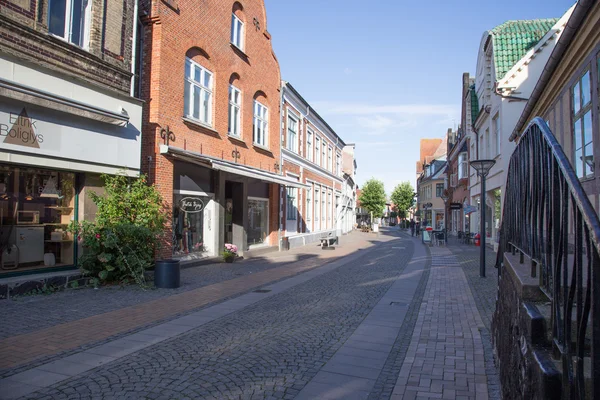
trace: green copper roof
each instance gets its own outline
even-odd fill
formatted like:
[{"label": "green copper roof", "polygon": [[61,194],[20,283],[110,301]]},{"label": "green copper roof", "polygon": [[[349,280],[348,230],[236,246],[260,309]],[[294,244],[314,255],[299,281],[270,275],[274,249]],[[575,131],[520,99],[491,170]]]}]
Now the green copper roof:
[{"label": "green copper roof", "polygon": [[496,68],[496,80],[503,78],[508,71],[533,47],[537,44],[542,37],[556,24],[558,18],[551,19],[519,20],[508,21],[492,29],[490,33],[493,39],[495,70]]},{"label": "green copper roof", "polygon": [[477,94],[475,89],[475,85],[474,84],[469,87],[470,92],[471,110],[472,124],[474,125],[479,113],[479,107]]}]

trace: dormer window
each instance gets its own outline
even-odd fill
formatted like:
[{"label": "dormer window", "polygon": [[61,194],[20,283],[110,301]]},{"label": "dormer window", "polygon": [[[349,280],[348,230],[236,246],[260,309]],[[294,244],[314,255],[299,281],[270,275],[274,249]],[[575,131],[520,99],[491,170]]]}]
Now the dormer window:
[{"label": "dormer window", "polygon": [[242,21],[234,14],[232,14],[231,35],[231,43],[233,44],[241,50],[244,50],[244,25]]}]

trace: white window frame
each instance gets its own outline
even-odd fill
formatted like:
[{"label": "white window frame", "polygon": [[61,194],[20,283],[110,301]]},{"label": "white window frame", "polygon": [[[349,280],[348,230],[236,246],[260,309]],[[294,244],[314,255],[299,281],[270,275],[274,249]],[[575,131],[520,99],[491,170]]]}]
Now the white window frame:
[{"label": "white window frame", "polygon": [[315,217],[315,222],[314,227],[315,231],[319,231],[321,226],[320,221],[320,216],[321,212],[320,207],[320,187],[316,186],[315,185],[314,194],[315,192],[314,199],[315,205],[314,209]]},{"label": "white window frame", "polygon": [[[287,149],[295,153],[298,153],[298,138],[299,118],[292,113],[288,112],[287,130],[286,141],[286,145]],[[295,130],[291,130],[291,126],[295,125]]]},{"label": "white window frame", "polygon": [[322,187],[321,192],[321,206],[322,210],[321,221],[323,222],[322,227],[323,231],[327,226],[327,222],[326,214],[327,216],[326,201],[326,188]]},{"label": "white window frame", "polygon": [[336,160],[335,173],[337,176],[341,176],[341,167],[340,169],[341,163],[341,155],[338,153],[336,153]]},{"label": "white window frame", "polygon": [[[199,122],[208,126],[212,127],[212,113],[213,91],[214,76],[212,72],[190,59],[186,57],[186,64],[189,64],[189,76],[185,76],[185,85],[188,90],[187,93],[189,97],[184,99],[184,115],[185,117]],[[194,88],[198,88],[199,104],[198,118],[194,116],[195,93]],[[208,95],[207,106],[206,108],[202,106],[202,100],[205,96],[206,93]],[[199,81],[195,79],[194,74],[196,68],[200,70]],[[205,80],[207,74],[208,76],[208,86],[205,85]],[[187,102],[187,108],[185,106]]]},{"label": "white window frame", "polygon": [[458,159],[458,179],[464,179],[469,177],[468,160],[467,152],[463,152],[459,154]]},{"label": "white window frame", "polygon": [[232,12],[231,33],[231,43],[238,48],[243,51],[244,49],[244,23]]},{"label": "white window frame", "polygon": [[322,165],[321,163],[322,168],[326,169],[327,167],[327,151],[326,153],[327,147],[327,143],[324,137],[323,136],[321,140],[322,142]]},{"label": "white window frame", "polygon": [[320,147],[321,139],[317,136],[315,134],[315,163],[320,166],[321,164],[321,156]]},{"label": "white window frame", "polygon": [[[67,42],[89,51],[89,45],[91,21],[91,8],[92,0],[87,0],[87,3],[82,10],[83,16],[82,20],[84,25],[81,30],[81,43],[76,43],[72,41],[73,32],[72,29],[73,0],[65,0],[64,32],[62,36],[51,32],[50,34]],[[50,28],[50,24],[52,0],[49,0],[48,7],[48,28]]]},{"label": "white window frame", "polygon": [[307,129],[307,145],[306,156],[307,160],[312,162],[313,160],[313,139],[314,135],[312,130],[308,128]]},{"label": "white window frame", "polygon": [[291,221],[296,221],[298,218],[298,209],[297,205],[298,197],[298,188],[287,188],[286,197],[286,220]]},{"label": "white window frame", "polygon": [[[253,143],[259,146],[267,148],[268,140],[268,107],[267,107],[258,101],[254,99],[253,115],[254,113],[253,122]],[[262,129],[262,136],[259,136],[258,128],[259,124]]]},{"label": "white window frame", "polygon": [[[594,94],[592,75],[592,70],[588,68],[578,77],[576,82],[571,89],[571,97],[572,101],[571,114],[573,123],[572,127],[573,137],[573,148],[572,153],[574,169],[579,179],[588,179],[595,176],[594,166],[595,166],[593,147],[594,147],[594,128],[593,101],[592,97]],[[590,92],[584,95],[582,81],[587,74]],[[590,138],[589,142],[585,143],[585,133],[588,128],[585,120],[588,115]],[[592,166],[587,165],[585,160],[589,156],[591,156]],[[592,154],[588,155],[585,149],[591,145],[592,150]],[[577,157],[577,151],[581,151],[581,157]],[[580,125],[579,136],[577,126]],[[583,103],[585,98],[587,98],[587,102]]]},{"label": "white window frame", "polygon": [[328,171],[329,171],[333,173],[333,150],[331,146],[329,146],[328,149],[328,163],[327,167]]},{"label": "white window frame", "polygon": [[493,127],[496,141],[495,146],[495,156],[500,155],[501,151],[501,140],[500,123],[499,114],[496,114],[492,121],[493,123]]},{"label": "white window frame", "polygon": [[[230,85],[229,90],[229,119],[228,134],[237,137],[241,137],[241,114],[242,94],[240,90],[233,85]],[[237,91],[238,97],[238,101],[236,104],[234,95]],[[237,126],[237,132],[234,128],[233,132],[231,128]],[[237,116],[233,114],[237,109]]]}]

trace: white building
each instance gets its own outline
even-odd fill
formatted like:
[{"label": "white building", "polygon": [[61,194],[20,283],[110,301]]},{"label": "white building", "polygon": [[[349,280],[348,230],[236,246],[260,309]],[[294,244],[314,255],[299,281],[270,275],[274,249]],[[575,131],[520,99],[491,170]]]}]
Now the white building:
[{"label": "white building", "polygon": [[[510,158],[515,147],[514,143],[508,140],[548,60],[557,41],[567,22],[572,10],[570,10],[560,19],[549,19],[514,21],[509,21],[484,33],[479,49],[475,82],[479,111],[474,123],[472,136],[470,142],[470,160],[483,159],[492,159],[496,162],[486,179],[486,236],[495,241],[500,221],[507,174]],[[480,182],[473,168],[470,168],[470,188],[471,204],[480,208]],[[480,231],[479,213],[475,212],[470,215],[471,231],[476,232]]]}]

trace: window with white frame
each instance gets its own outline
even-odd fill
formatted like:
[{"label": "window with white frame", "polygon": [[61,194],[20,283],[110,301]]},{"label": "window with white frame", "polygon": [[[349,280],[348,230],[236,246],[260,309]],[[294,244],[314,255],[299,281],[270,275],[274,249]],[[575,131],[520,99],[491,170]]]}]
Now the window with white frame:
[{"label": "window with white frame", "polygon": [[337,225],[338,216],[339,211],[340,213],[339,207],[340,209],[340,196],[338,195],[336,195],[335,200],[335,212],[334,217],[335,221],[334,221]]},{"label": "window with white frame", "polygon": [[253,142],[258,145],[265,147],[267,147],[268,139],[268,108],[259,102],[255,100],[254,103],[253,135]]},{"label": "window with white frame", "polygon": [[501,150],[501,140],[500,123],[499,116],[497,113],[493,120],[493,126],[495,142],[495,151],[494,155],[499,155]]},{"label": "window with white frame", "polygon": [[319,202],[320,190],[315,186],[314,206],[315,218],[315,230],[320,230],[320,211]]},{"label": "window with white frame", "polygon": [[312,185],[310,189],[306,189],[306,206],[307,204],[306,211],[306,222],[310,222],[312,218],[312,212],[313,208],[312,201],[312,194],[313,188]]},{"label": "window with white frame", "polygon": [[[332,207],[332,192],[330,189],[328,192],[328,199],[327,197],[328,203],[327,202],[328,209],[328,221],[331,221]],[[330,222],[329,223],[330,225]],[[331,228],[331,225],[330,226]]]},{"label": "window with white frame", "polygon": [[193,119],[210,126],[212,125],[212,99],[213,93],[212,89],[213,83],[213,76],[211,72],[190,59],[186,57],[185,66],[184,110],[185,117]]},{"label": "window with white frame", "polygon": [[48,29],[50,33],[59,37],[70,43],[74,44],[83,48],[87,48],[89,44],[90,16],[91,0],[49,0],[48,13]]},{"label": "window with white frame", "polygon": [[321,218],[323,222],[322,227],[324,229],[326,229],[327,209],[326,211],[326,190],[322,187],[321,194],[321,207],[322,209],[321,214]]},{"label": "window with white frame", "polygon": [[327,167],[328,171],[333,172],[332,155],[332,147],[329,147],[328,150],[328,165]]},{"label": "window with white frame", "polygon": [[240,137],[241,135],[241,91],[232,85],[230,85],[229,90],[229,119],[228,132],[230,135]]},{"label": "window with white frame", "polygon": [[287,188],[287,220],[296,220],[297,218],[297,194],[296,196],[297,189],[295,188]]},{"label": "window with white frame", "polygon": [[307,144],[306,157],[309,161],[313,161],[313,132],[309,129],[307,129]]},{"label": "window with white frame", "polygon": [[318,165],[322,164],[321,163],[320,143],[320,139],[319,137],[315,137],[315,163]]},{"label": "window with white frame", "polygon": [[287,149],[294,152],[298,152],[297,144],[298,140],[298,119],[294,116],[288,113],[287,134],[287,140],[286,145]]},{"label": "window with white frame", "polygon": [[242,21],[234,14],[232,14],[231,33],[231,43],[237,47],[242,50],[244,49],[244,25]]},{"label": "window with white frame", "polygon": [[594,175],[594,170],[593,137],[592,130],[592,106],[590,72],[588,69],[580,78],[572,89],[573,108],[572,109],[574,125],[574,163],[578,178],[588,178]]},{"label": "window with white frame", "polygon": [[336,163],[335,174],[339,176],[341,175],[340,165],[341,163],[341,156],[338,154],[336,154]]},{"label": "window with white frame", "polygon": [[468,167],[468,157],[467,152],[463,152],[459,154],[458,161],[458,180],[468,178],[469,174]]},{"label": "window with white frame", "polygon": [[325,138],[322,138],[322,162],[321,166],[324,168],[327,168],[327,164],[326,151],[327,147]]},{"label": "window with white frame", "polygon": [[489,158],[491,156],[490,145],[490,132],[488,127],[485,132],[485,152],[484,156],[485,158]]}]

